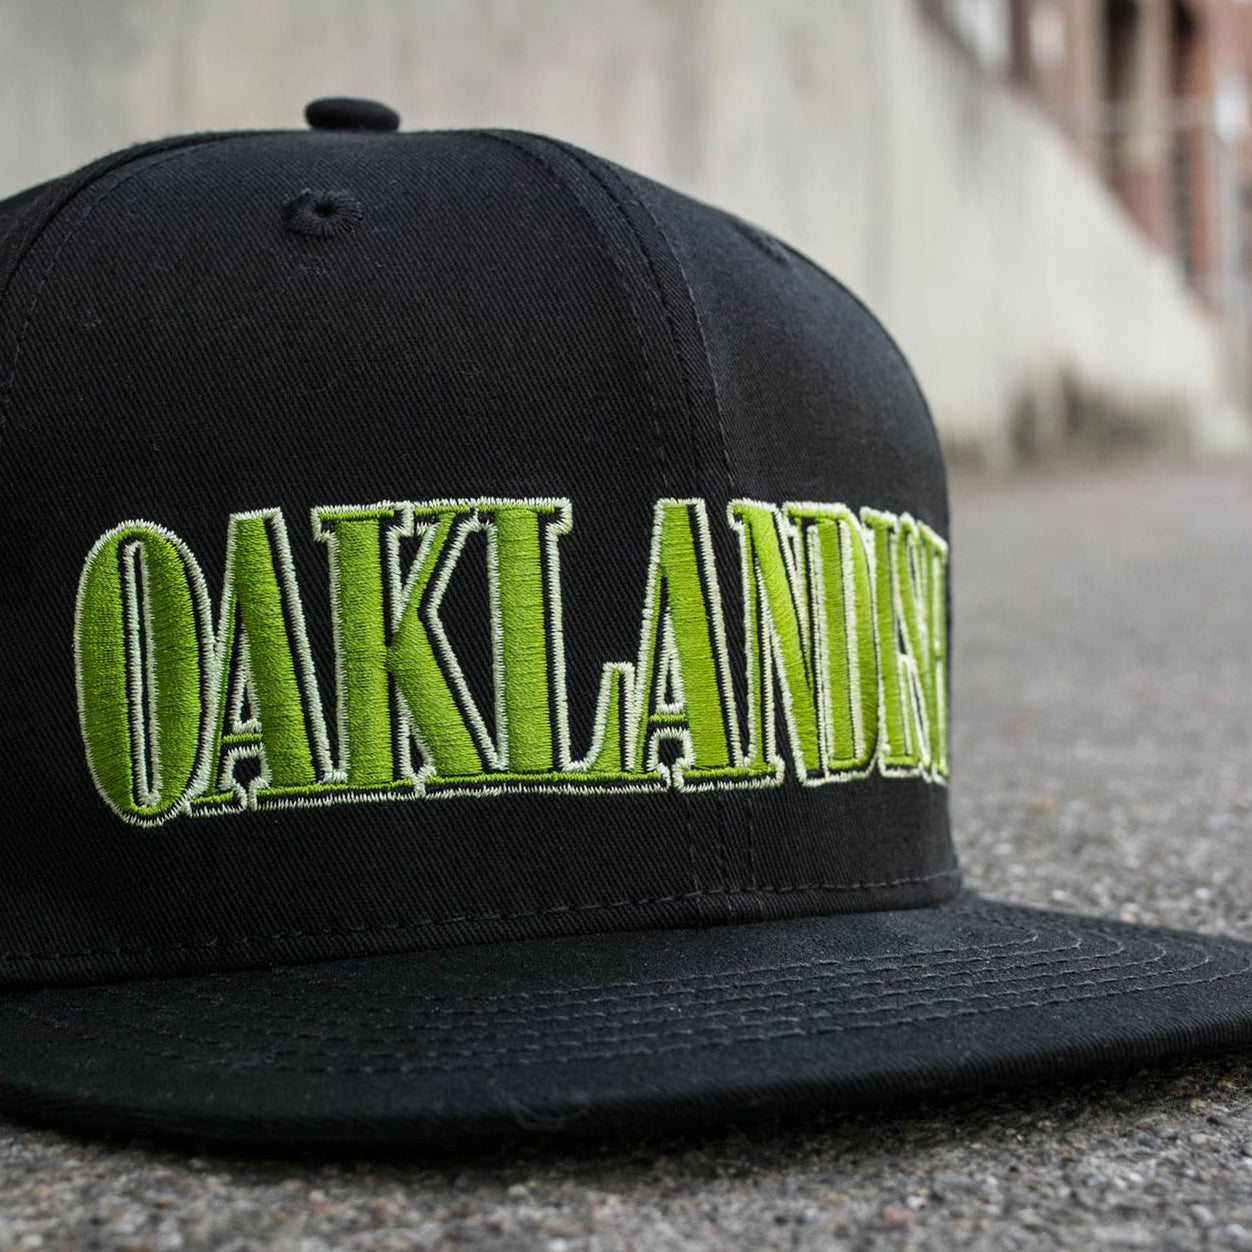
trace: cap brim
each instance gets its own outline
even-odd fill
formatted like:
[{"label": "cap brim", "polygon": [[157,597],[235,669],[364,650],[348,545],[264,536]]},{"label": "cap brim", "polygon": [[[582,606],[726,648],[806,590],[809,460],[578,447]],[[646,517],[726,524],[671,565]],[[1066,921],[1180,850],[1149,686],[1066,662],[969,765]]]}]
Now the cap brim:
[{"label": "cap brim", "polygon": [[282,968],[0,994],[0,1107],[10,1114],[82,1129],[281,1149],[396,1148],[490,1140],[521,1134],[586,1133],[683,1124],[820,1107],[853,1108],[1066,1075],[1252,1042],[1252,945],[988,903],[968,896],[941,907],[691,929],[559,938]]}]

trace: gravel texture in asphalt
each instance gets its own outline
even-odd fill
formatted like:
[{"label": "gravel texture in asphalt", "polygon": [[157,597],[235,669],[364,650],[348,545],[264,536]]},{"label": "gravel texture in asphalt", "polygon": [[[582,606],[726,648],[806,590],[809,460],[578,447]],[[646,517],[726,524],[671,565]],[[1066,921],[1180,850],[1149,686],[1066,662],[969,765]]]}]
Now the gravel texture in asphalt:
[{"label": "gravel texture in asphalt", "polygon": [[[209,1159],[132,1144],[96,1144],[0,1123],[0,1249],[377,1249],[595,1250],[997,1248],[1252,1248],[1252,1051],[1125,1075],[870,1116],[815,1115],[811,1120],[576,1148],[536,1148],[439,1161],[310,1162]],[[958,483],[954,495],[954,820],[968,884],[993,898],[1252,938],[1252,477],[1244,470],[1138,470],[1003,483]]]}]

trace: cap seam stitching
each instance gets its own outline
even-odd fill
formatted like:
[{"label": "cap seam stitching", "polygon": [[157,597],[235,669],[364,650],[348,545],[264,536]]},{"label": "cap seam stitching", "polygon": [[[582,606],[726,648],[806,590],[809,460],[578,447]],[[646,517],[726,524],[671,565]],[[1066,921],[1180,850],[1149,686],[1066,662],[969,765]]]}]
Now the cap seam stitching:
[{"label": "cap seam stitching", "polygon": [[[877,1030],[919,1025],[969,1016],[984,1017],[999,1012],[1018,1011],[1086,1001],[1111,999],[1127,995],[1159,992],[1185,986],[1204,985],[1247,975],[1252,968],[1247,962],[1239,968],[1203,977],[1183,978],[1150,986],[1118,986],[1114,990],[1068,996],[1059,996],[924,1015],[826,1026],[818,1030],[794,1030],[712,1038],[696,1043],[677,1043],[666,1046],[602,1051],[578,1051],[573,1060],[610,1060],[633,1056],[651,1057],[674,1051],[700,1051],[721,1046],[741,1046],[756,1043],[775,1043],[784,1038],[806,1038],[862,1030]],[[372,1066],[364,1067],[267,1065],[250,1071],[261,1075],[277,1073],[321,1074],[352,1073],[383,1076],[413,1073],[465,1073],[469,1066],[410,1065],[387,1068]],[[141,1052],[151,1060],[151,1052],[44,1015],[16,1003],[10,1007],[24,1017],[89,1042],[105,1043],[117,1051]],[[248,1073],[243,1067],[200,1057],[191,1057],[178,1053],[161,1053],[159,1059]],[[544,1062],[512,1059],[513,1069]],[[479,1063],[476,1069],[501,1069],[509,1066]],[[1209,961],[1192,968],[1205,968]]]},{"label": "cap seam stitching", "polygon": [[458,916],[443,919],[429,918],[385,924],[337,929],[299,930],[269,934],[255,934],[227,939],[219,937],[196,943],[186,942],[137,948],[116,947],[72,952],[8,952],[0,954],[0,961],[71,959],[96,956],[144,956],[176,951],[195,951],[222,947],[310,938],[332,938],[400,931],[421,927],[440,927],[487,921],[517,920],[576,911],[609,911],[623,908],[681,902],[697,896],[737,896],[768,892],[778,894],[824,891],[833,893],[926,883],[959,876],[959,869],[953,867],[925,875],[900,877],[886,880],[848,883],[811,883],[786,886],[761,886],[752,891],[731,891],[707,890],[702,892],[545,906],[539,909]]},{"label": "cap seam stitching", "polygon": [[[906,966],[888,964],[913,957],[919,961],[938,956],[972,952],[982,954],[969,958],[967,963],[985,962],[994,954],[1006,949],[1015,949],[1014,956],[1034,956],[1049,957],[1065,948],[1077,952],[1084,938],[1079,933],[1073,943],[1050,949],[1031,948],[1040,938],[1039,930],[1027,930],[1019,923],[998,919],[982,918],[983,924],[1025,936],[1017,939],[970,945],[961,948],[947,947],[890,952],[861,957],[831,958],[753,967],[743,970],[733,985],[737,987],[754,985],[744,980],[752,977],[802,970],[820,971],[808,975],[808,982],[830,976],[825,971],[855,975],[848,967],[861,964],[863,973],[873,973],[885,968],[900,969]],[[701,994],[711,986],[708,980],[720,977],[724,971],[667,979],[648,979],[542,990],[510,996],[491,995],[478,998],[481,1005],[513,1001],[520,997],[533,1003],[554,1004],[558,1007],[592,1002],[593,998],[578,993],[593,991],[600,997],[623,1001],[677,994]],[[297,980],[307,984],[308,966],[292,966],[289,971]],[[205,981],[232,980],[231,973],[213,972],[203,975]],[[949,914],[960,915],[969,910],[957,904],[948,908]],[[474,1011],[487,1016],[495,1011],[487,1006]],[[756,985],[769,985],[779,980],[766,978],[758,981]],[[608,995],[614,991],[629,993],[616,996]],[[713,988],[732,985],[714,983]],[[347,960],[370,960],[358,957]]]},{"label": "cap seam stitching", "polygon": [[[633,320],[648,387],[658,465],[665,495],[671,495],[665,442],[661,421],[660,396],[653,373],[644,324],[627,275],[614,252],[614,244],[605,228],[566,177],[529,145],[500,132],[485,132],[486,136],[521,152],[542,168],[576,204],[599,238],[606,257],[614,269]],[[541,144],[581,169],[596,185],[613,206],[642,255],[661,305],[672,349],[678,363],[692,455],[695,461],[690,384],[682,355],[679,351],[671,314],[652,260],[638,232],[621,202],[598,173],[574,149],[538,135],[528,137],[532,144]],[[682,807],[692,892],[696,898],[703,896],[692,819],[691,797],[682,794]]]},{"label": "cap seam stitching", "polygon": [[[725,431],[711,361],[691,286],[672,242],[648,206],[610,164],[567,144],[548,138],[540,138],[586,172],[610,200],[633,238],[645,263],[662,310],[671,348],[682,380],[682,393],[687,422],[688,440],[696,484],[702,483],[701,460],[695,435],[695,409],[692,378],[687,355],[682,348],[672,306],[653,257],[641,231],[626,210],[625,197],[634,202],[652,224],[676,267],[689,302],[700,340],[705,367],[711,383],[723,462],[732,499],[734,494],[734,477],[731,471]],[[728,861],[725,811],[719,795],[716,805],[721,882],[724,889],[728,886]],[[699,891],[695,838],[691,830],[690,797],[684,797],[687,808],[688,841],[693,885]],[[746,808],[749,824],[754,818],[750,803]],[[750,847],[753,838],[751,824],[748,833]],[[611,175],[614,187],[607,181]]]},{"label": "cap seam stitching", "polygon": [[[1082,936],[1075,942],[1048,949],[1016,951],[1000,964],[991,955],[930,961],[928,952],[912,953],[913,963],[882,962],[860,970],[832,969],[818,973],[777,978],[745,978],[622,995],[609,994],[503,1007],[446,1007],[425,1003],[420,996],[389,996],[387,1005],[364,1006],[357,1000],[326,994],[308,978],[295,978],[317,1000],[318,1014],[267,1009],[204,987],[189,985],[182,989],[188,999],[224,1012],[244,1008],[268,1021],[324,1022],[324,1013],[330,1008],[385,1025],[387,1019],[403,1019],[407,1029],[417,1032],[428,1030],[427,1023],[442,1019],[471,1020],[489,1028],[534,1022],[540,1013],[544,1022],[575,1022],[612,1016],[594,1005],[639,1006],[637,1010],[626,1008],[620,1013],[648,1012],[650,1004],[731,991],[745,993],[716,1000],[717,1007],[744,1002],[755,1005],[763,999],[789,999],[812,1004],[833,987],[852,992],[873,987],[901,987],[891,994],[903,996],[926,990],[920,984],[971,979],[982,973],[1051,977],[1056,966],[1103,962],[1102,968],[1123,970],[1157,964],[1164,959],[1165,945],[1155,944],[1156,955],[1112,965],[1110,961],[1129,952],[1125,944],[1115,944],[1113,950],[1082,953]],[[273,988],[238,989],[248,998],[276,999]],[[99,991],[114,999],[125,984],[110,984]],[[906,975],[897,983],[877,976],[886,973]],[[422,1022],[411,1020],[415,1011],[422,1013]],[[1094,972],[1087,969],[1070,969],[1071,973]],[[912,992],[902,989],[905,983],[918,989]],[[1001,979],[999,985],[1021,979]]]},{"label": "cap seam stitching", "polygon": [[619,287],[626,302],[640,348],[641,358],[648,396],[662,489],[666,495],[670,494],[667,461],[661,424],[661,406],[650,354],[647,348],[643,322],[624,270],[613,252],[612,244],[601,224],[569,183],[548,160],[509,134],[496,131],[476,132],[480,137],[504,145],[518,152],[542,169],[551,181],[574,202],[580,213],[593,229],[617,278]]},{"label": "cap seam stitching", "polygon": [[[45,199],[51,207],[35,214],[21,242],[4,268],[3,281],[0,285],[0,306],[2,306],[27,259],[38,246],[43,236],[64,213],[80,201],[90,188],[131,165],[174,149],[202,146],[221,138],[235,137],[242,132],[192,135],[140,145],[110,154],[77,170],[44,183],[44,195],[32,202],[31,209]],[[74,183],[90,170],[90,176]]]},{"label": "cap seam stitching", "polygon": [[[575,1017],[552,1015],[542,1020],[551,1022],[586,1021],[588,1017],[602,1019],[616,1034],[597,1042],[603,1045],[655,1037],[697,1036],[718,1029],[714,1019],[737,1018],[737,1026],[750,1014],[772,1013],[777,1006],[764,1002],[771,999],[798,1000],[791,992],[777,992],[757,998],[737,997],[749,1001],[749,1007],[735,1009],[736,998],[721,1000],[666,1024],[675,1027],[642,1035],[629,1033],[636,1027],[653,1025],[647,1007],[632,1017],[601,1011]],[[814,1020],[827,1017],[864,1017],[928,1007],[958,999],[953,994],[919,998],[944,987],[919,988],[917,992],[893,991],[887,979],[857,984],[844,983],[822,989],[823,997],[806,997],[802,1006]],[[596,1046],[595,1033],[605,1029],[596,1025],[574,1026],[546,1033],[532,1025],[518,1025],[518,1018],[500,1023],[508,1028],[507,1040],[496,1040],[483,1047],[456,1048],[445,1055],[471,1059],[512,1055],[511,1040],[523,1037],[539,1038],[540,1043],[520,1045],[526,1051],[557,1055],[586,1043]],[[1166,952],[1159,944],[1156,956],[1104,967],[1112,976],[1069,984],[1074,987],[1141,981],[1206,967],[1212,961],[1207,959],[1183,968],[1125,974],[1165,960]],[[1048,981],[1058,982],[1067,972],[1029,970],[1014,978],[996,980],[991,991],[975,992],[967,999],[996,999],[1048,990]],[[308,1031],[284,1031],[277,1036],[283,1040],[329,1044],[354,1043],[395,1047],[405,1040],[398,1034],[349,1035]],[[193,1041],[215,1048],[238,1042],[156,1025],[131,1022],[136,1033],[148,1037]],[[420,1024],[413,1027],[408,1039],[418,1047],[430,1047],[431,1027]],[[108,1019],[106,1005],[93,1004],[83,1025]],[[194,1025],[216,1030],[224,1022],[197,1019]],[[882,1002],[888,999],[909,999],[913,1002],[891,1008]],[[1000,990],[1012,984],[1033,981],[1036,985],[1018,990]],[[264,1024],[253,1027],[243,1029],[273,1036]],[[862,988],[887,987],[886,995],[870,990],[857,994]],[[394,1059],[398,1052],[375,1053],[382,1059]],[[285,1015],[269,1015],[265,1021],[291,1019]],[[865,1007],[844,1007],[862,1001],[873,1002]],[[434,1026],[446,1035],[454,1026]],[[1096,970],[1077,970],[1069,973],[1088,974]],[[1096,960],[1108,954],[1096,954],[1087,959]],[[232,1008],[251,1008],[237,1003]],[[834,993],[852,991],[850,996]]]},{"label": "cap seam stitching", "polygon": [[[599,160],[602,167],[646,216],[663,242],[678,272],[692,315],[712,396],[722,462],[730,499],[738,495],[730,456],[721,398],[699,307],[694,291],[678,251],[668,233],[646,202],[624,176],[610,162]],[[694,429],[695,418],[691,382],[668,301],[641,235],[635,232],[649,265],[664,307],[674,350],[682,365],[693,461],[696,466],[697,480],[701,479]],[[729,862],[725,808],[722,794],[716,791],[715,799],[719,828],[719,847],[721,878],[724,887],[729,885]],[[755,884],[755,815],[753,797],[749,794],[745,807],[747,844],[751,883]]]},{"label": "cap seam stitching", "polygon": [[[1037,944],[1042,933],[1038,930],[1026,930],[1021,923],[997,917],[981,917],[982,924],[1001,930],[1013,932],[1025,937],[988,943],[888,952],[858,957],[819,958],[809,961],[750,967],[739,971],[738,986],[744,977],[796,970],[816,970],[860,964],[876,967],[886,962],[912,957],[923,958],[969,952],[992,953],[1009,947],[1025,952],[1028,945]],[[523,997],[531,1001],[542,999],[572,1002],[581,992],[592,991],[601,994],[616,990],[651,994],[640,989],[656,986],[672,990],[686,984],[698,984],[721,975],[717,972],[667,978],[624,980],[609,983],[587,984],[507,995],[491,995],[479,998],[482,1003],[503,1001]],[[981,911],[972,902],[941,905],[949,915],[958,916]],[[306,966],[295,966],[292,971],[298,976],[308,973]],[[1072,946],[1075,950],[1083,941],[1080,933]],[[1061,949],[1034,949],[1046,953]],[[209,977],[230,978],[227,973]]]}]

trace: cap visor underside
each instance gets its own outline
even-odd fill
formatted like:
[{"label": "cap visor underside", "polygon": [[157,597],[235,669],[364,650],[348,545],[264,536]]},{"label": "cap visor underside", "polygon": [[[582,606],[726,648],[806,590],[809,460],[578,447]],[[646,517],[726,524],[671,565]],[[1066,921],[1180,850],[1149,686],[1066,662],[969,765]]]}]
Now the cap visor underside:
[{"label": "cap visor underside", "polygon": [[940,907],[692,929],[556,938],[254,971],[0,994],[0,1110],[32,1120],[80,1129],[262,1148],[339,1150],[410,1147],[692,1124],[773,1112],[866,1107],[1134,1064],[1179,1053],[1252,1043],[1252,945],[994,904],[966,896]]}]

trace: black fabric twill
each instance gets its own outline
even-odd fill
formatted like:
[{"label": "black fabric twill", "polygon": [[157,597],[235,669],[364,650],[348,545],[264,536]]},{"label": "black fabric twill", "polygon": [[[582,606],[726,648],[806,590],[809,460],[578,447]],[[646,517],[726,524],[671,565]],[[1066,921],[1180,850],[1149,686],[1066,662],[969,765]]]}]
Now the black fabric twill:
[{"label": "black fabric twill", "polygon": [[[602,665],[635,658],[654,502],[664,496],[707,500],[737,707],[747,707],[739,549],[724,514],[729,500],[822,501],[907,513],[945,537],[949,518],[942,456],[926,404],[900,351],[857,298],[806,259],[752,226],[561,142],[513,132],[407,133],[354,128],[354,101],[309,114],[346,129],[188,137],[130,150],[0,205],[0,570],[8,611],[0,617],[0,793],[7,820],[0,888],[0,1109],[42,1121],[243,1145],[401,1146],[554,1131],[581,1133],[825,1104],[844,1107],[1059,1074],[1252,1038],[1246,946],[1003,908],[962,897],[943,784],[879,773],[829,786],[590,796],[535,794],[296,807],[128,826],[93,788],[79,726],[72,645],[78,578],[94,541],[124,519],[148,519],[177,533],[200,560],[216,612],[230,513],[282,507],[323,707],[333,710],[335,670],[325,551],[306,525],[312,506],[391,500],[568,496],[575,525],[559,544],[571,744],[588,746]],[[483,548],[469,543],[440,610],[475,701],[490,707],[494,683]]]},{"label": "black fabric twill", "polygon": [[[324,706],[332,707],[333,658],[323,549],[299,522],[319,502],[569,495],[575,528],[560,541],[572,743],[588,744],[601,664],[635,655],[652,504],[660,495],[700,495],[722,510],[730,497],[830,500],[904,509],[946,532],[943,466],[923,404],[894,345],[848,295],[804,261],[781,266],[722,215],[700,206],[669,227],[690,253],[653,262],[643,240],[661,249],[659,191],[582,155],[525,135],[317,133],[234,137],[157,151],[112,168],[63,205],[19,267],[1,314],[11,381],[0,467],[0,495],[14,511],[36,507],[56,521],[0,554],[0,578],[29,589],[0,625],[4,654],[26,658],[5,696],[6,801],[16,818],[0,941],[0,981],[80,980],[598,929],[730,920],[941,900],[957,889],[943,787],[875,776],[853,787],[596,799],[515,795],[500,803],[353,806],[178,823],[136,838],[97,800],[85,768],[67,650],[80,562],[100,532],[132,516],[168,524],[201,560],[210,589],[222,586],[225,520],[231,511],[280,505],[287,518]],[[472,578],[452,582],[442,613],[474,692],[491,688],[490,644]],[[364,215],[352,231],[321,239],[284,230],[283,207],[294,193],[321,187],[353,192]],[[743,656],[734,537],[713,518],[730,656]],[[724,373],[711,371],[682,275],[695,279],[743,288],[703,329]],[[751,387],[771,393],[771,409],[716,401],[718,388],[740,389],[745,359],[758,362]],[[66,456],[87,431],[99,453]],[[846,455],[829,430],[844,430],[858,454]],[[743,666],[731,666],[743,708]]]}]

